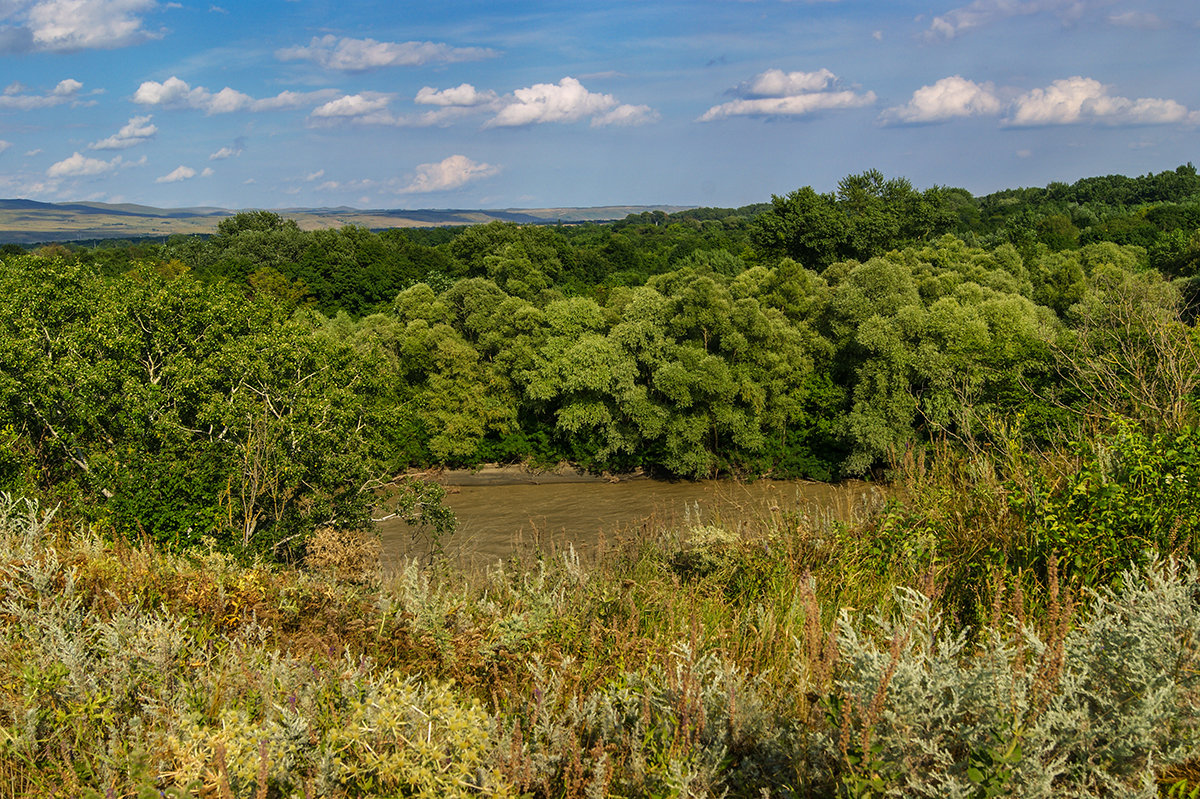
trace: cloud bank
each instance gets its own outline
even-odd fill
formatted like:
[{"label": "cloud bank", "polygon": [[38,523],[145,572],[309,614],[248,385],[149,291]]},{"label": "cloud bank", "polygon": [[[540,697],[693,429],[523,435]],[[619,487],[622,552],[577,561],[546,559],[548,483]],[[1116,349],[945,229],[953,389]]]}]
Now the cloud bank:
[{"label": "cloud bank", "polygon": [[1001,124],[1012,127],[1097,124],[1116,125],[1200,124],[1200,112],[1192,111],[1175,100],[1159,98],[1128,98],[1113,94],[1111,88],[1094,79],[1077,76],[1053,81],[1049,86],[1026,91],[1012,90],[999,91],[990,83],[979,84],[956,74],[916,90],[907,104],[886,109],[880,116],[882,124],[921,124],[943,122],[951,119],[980,116],[1000,117]]},{"label": "cloud bank", "polygon": [[273,97],[257,99],[227,86],[215,93],[203,87],[193,87],[177,77],[173,76],[164,82],[146,81],[139,86],[132,99],[139,105],[200,110],[209,115],[245,111],[254,112],[295,108],[329,97],[337,92],[333,90],[321,90],[310,92],[285,91]]}]

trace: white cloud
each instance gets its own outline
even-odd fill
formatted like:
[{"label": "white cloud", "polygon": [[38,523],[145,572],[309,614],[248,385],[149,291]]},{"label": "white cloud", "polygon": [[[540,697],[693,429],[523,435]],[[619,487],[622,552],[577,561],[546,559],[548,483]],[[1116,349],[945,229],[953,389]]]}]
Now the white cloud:
[{"label": "white cloud", "polygon": [[210,177],[215,174],[214,170],[210,167],[205,167],[200,174],[202,178],[203,177]]},{"label": "white cloud", "polygon": [[426,193],[455,189],[474,181],[495,175],[500,171],[498,167],[484,163],[477,163],[462,155],[453,155],[440,162],[417,166],[415,178],[406,186],[397,191],[401,194]]},{"label": "white cloud", "polygon": [[494,103],[498,98],[495,92],[489,91],[479,92],[472,84],[464,83],[459,86],[442,90],[438,90],[427,86],[419,90],[414,100],[417,104],[445,107],[474,107]]},{"label": "white cloud", "polygon": [[231,147],[229,146],[224,146],[209,156],[209,161],[218,160],[222,160],[241,155],[244,149],[240,146]]},{"label": "white cloud", "polygon": [[4,152],[12,146],[12,143],[4,140],[0,140],[0,153]]},{"label": "white cloud", "polygon": [[133,117],[114,135],[88,145],[89,149],[96,150],[107,150],[126,149],[142,143],[153,137],[157,132],[157,127],[150,123],[151,115]]},{"label": "white cloud", "polygon": [[112,49],[140,43],[159,35],[144,28],[144,14],[158,7],[155,0],[23,0],[3,4],[9,7],[8,15],[19,24],[6,30],[7,49],[26,49],[48,51],[73,51],[87,49]]},{"label": "white cloud", "polygon": [[29,88],[18,82],[10,83],[0,95],[0,109],[29,110],[51,107],[71,102],[78,102],[78,95],[84,84],[74,79],[69,78],[61,81],[51,90],[44,94],[27,94]]},{"label": "white cloud", "polygon": [[739,85],[735,91],[742,98],[711,107],[698,120],[704,122],[738,116],[798,116],[825,110],[862,107],[874,104],[876,97],[871,90],[861,94],[851,90],[836,88],[839,83],[835,74],[826,69],[809,72],[785,72],[773,69],[760,74],[751,80]]},{"label": "white cloud", "polygon": [[193,178],[197,174],[195,169],[182,165],[169,173],[155,179],[155,183],[174,183]]},{"label": "white cloud", "polygon": [[324,100],[337,94],[337,90],[329,89],[310,92],[302,92],[284,91],[273,97],[255,100],[251,105],[251,110],[260,111],[277,110],[295,108],[315,102]]},{"label": "white cloud", "polygon": [[634,126],[657,121],[660,117],[657,111],[646,105],[633,105],[623,104],[604,114],[594,117],[591,123],[592,127],[611,126]]},{"label": "white cloud", "polygon": [[356,124],[406,127],[445,125],[464,118],[488,114],[494,114],[484,127],[509,127],[548,122],[574,122],[589,118],[593,126],[643,124],[658,119],[658,114],[646,105],[622,105],[611,95],[589,92],[576,78],[566,77],[557,84],[540,84],[517,90],[503,97],[490,90],[482,91],[467,83],[441,90],[424,86],[413,99],[414,103],[432,109],[416,115],[397,115],[390,110],[392,95],[374,92],[345,95],[329,101],[314,109],[310,115],[310,124],[325,125],[347,122]]},{"label": "white cloud", "polygon": [[621,107],[612,95],[589,92],[575,77],[565,77],[557,84],[536,84],[530,87],[515,90],[495,117],[486,124],[490,127],[506,127],[555,122],[574,122],[589,117],[594,117],[594,124],[610,124],[618,119],[635,120],[639,122],[650,121],[654,115],[652,110],[645,106],[627,106],[625,110],[620,110],[615,118],[610,115]]},{"label": "white cloud", "polygon": [[814,72],[799,71],[786,73],[778,69],[767,70],[739,87],[738,93],[744,97],[775,98],[792,96],[804,93],[824,91],[836,80],[836,76],[829,70],[823,68]]},{"label": "white cloud", "polygon": [[943,15],[934,17],[926,36],[931,39],[951,39],[970,29],[981,27],[1007,18],[1045,13],[1053,13],[1065,21],[1077,20],[1086,10],[1086,3],[1082,0],[976,0],[968,5],[953,9]]},{"label": "white cloud", "polygon": [[993,85],[989,83],[980,84],[956,75],[939,80],[933,84],[916,90],[908,104],[887,109],[881,115],[881,121],[888,123],[912,124],[944,121],[952,118],[987,115],[999,115],[1005,109],[1005,104],[996,93]]},{"label": "white cloud", "polygon": [[328,69],[355,72],[393,66],[417,66],[433,63],[447,63],[478,60],[495,56],[497,52],[483,48],[462,48],[434,42],[381,42],[369,38],[359,39],[328,35],[313,38],[308,46],[297,46],[276,51],[276,57],[282,60],[308,60]]},{"label": "white cloud", "polygon": [[990,83],[978,84],[955,74],[918,89],[907,104],[886,109],[879,117],[883,124],[914,124],[940,122],[955,118],[975,116],[997,116],[1005,126],[1016,127],[1083,124],[1133,125],[1178,124],[1200,124],[1200,112],[1192,111],[1175,100],[1158,98],[1128,98],[1111,94],[1110,88],[1096,80],[1078,76],[1054,81],[1050,86],[1022,92],[1015,89],[997,89]]},{"label": "white cloud", "polygon": [[1153,13],[1147,12],[1129,11],[1108,16],[1109,22],[1120,27],[1127,27],[1142,30],[1157,30],[1165,28],[1166,24],[1163,20]]},{"label": "white cloud", "polygon": [[164,82],[146,81],[141,84],[133,96],[133,102],[143,105],[202,110],[208,115],[241,111],[264,111],[298,107],[305,104],[321,100],[336,94],[336,90],[322,90],[304,93],[285,91],[271,98],[257,99],[228,87],[214,93],[203,87],[193,87],[173,75]]},{"label": "white cloud", "polygon": [[71,97],[77,94],[82,89],[83,84],[77,80],[68,78],[59,82],[51,93],[54,97]]},{"label": "white cloud", "polygon": [[388,105],[391,101],[391,96],[372,91],[366,91],[358,95],[344,95],[314,108],[309,119],[328,120],[351,120],[367,125],[394,125],[398,122],[388,109]]},{"label": "white cloud", "polygon": [[323,169],[320,169],[315,172],[309,174],[304,178],[306,182],[313,182],[319,179],[324,176],[325,172]]},{"label": "white cloud", "polygon": [[120,164],[122,159],[119,155],[111,161],[106,161],[83,156],[79,152],[75,152],[72,156],[51,165],[46,171],[47,176],[53,178],[93,176],[106,173],[113,170]]},{"label": "white cloud", "polygon": [[825,110],[855,108],[874,104],[876,97],[872,91],[860,96],[850,91],[839,91],[808,94],[782,98],[769,98],[733,101],[710,108],[700,117],[700,121],[710,121],[735,116],[798,116]]},{"label": "white cloud", "polygon": [[1034,89],[1020,96],[1014,101],[1011,112],[1005,123],[1012,126],[1029,126],[1101,123],[1121,125],[1188,123],[1200,123],[1200,112],[1193,112],[1174,100],[1157,98],[1145,98],[1131,99],[1110,94],[1109,87],[1093,79],[1076,76],[1070,78],[1054,81],[1049,87]]},{"label": "white cloud", "polygon": [[320,118],[368,118],[373,121],[392,120],[392,116],[387,109],[390,99],[388,95],[370,92],[360,94],[346,95],[325,103],[312,111],[310,116]]}]

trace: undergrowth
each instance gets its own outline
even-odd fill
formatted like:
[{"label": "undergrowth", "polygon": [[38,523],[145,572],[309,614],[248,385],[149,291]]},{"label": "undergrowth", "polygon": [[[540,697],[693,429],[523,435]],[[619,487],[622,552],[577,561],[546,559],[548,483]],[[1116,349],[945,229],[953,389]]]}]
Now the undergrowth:
[{"label": "undergrowth", "polygon": [[1200,579],[1195,564],[1196,500],[1177,487],[1192,480],[1189,438],[1149,439],[1125,429],[1105,445],[1061,455],[1066,469],[1000,452],[967,460],[898,463],[910,490],[884,504],[858,496],[836,514],[805,507],[782,508],[772,516],[677,528],[647,528],[587,560],[570,548],[468,577],[445,562],[381,572],[369,543],[322,531],[303,566],[239,562],[212,549],[173,554],[62,518],[30,501],[0,496],[0,795],[273,797],[452,796],[603,797],[614,796],[777,796],[1080,797],[1186,795],[1196,784],[1200,734]]}]

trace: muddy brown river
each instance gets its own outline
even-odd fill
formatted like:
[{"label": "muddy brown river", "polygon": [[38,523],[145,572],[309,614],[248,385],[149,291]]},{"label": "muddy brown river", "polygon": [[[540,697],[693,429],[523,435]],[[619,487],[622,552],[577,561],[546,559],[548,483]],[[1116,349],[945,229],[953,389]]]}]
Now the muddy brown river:
[{"label": "muddy brown river", "polygon": [[[645,530],[672,529],[685,530],[702,523],[736,529],[746,521],[788,513],[845,521],[883,503],[883,490],[869,483],[826,484],[800,481],[761,480],[749,483],[729,481],[675,482],[644,479],[615,482],[555,482],[540,484],[448,485],[446,501],[458,517],[458,530],[441,542],[446,553],[466,566],[485,567],[499,559],[551,551],[571,544],[582,553]],[[426,557],[431,549],[429,539],[400,520],[390,520],[379,524],[385,562],[397,563],[406,557]]]}]

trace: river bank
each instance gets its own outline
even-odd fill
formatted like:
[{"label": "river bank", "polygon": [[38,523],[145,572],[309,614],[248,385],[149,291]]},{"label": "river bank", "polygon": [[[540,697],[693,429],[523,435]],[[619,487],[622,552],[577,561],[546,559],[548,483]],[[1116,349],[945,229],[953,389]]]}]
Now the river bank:
[{"label": "river bank", "polygon": [[612,474],[607,472],[599,473],[589,472],[577,466],[564,462],[550,468],[540,468],[527,463],[512,464],[486,463],[471,469],[445,469],[414,471],[408,474],[448,487],[528,485],[590,483],[613,483],[652,479],[640,468],[633,472]]}]

